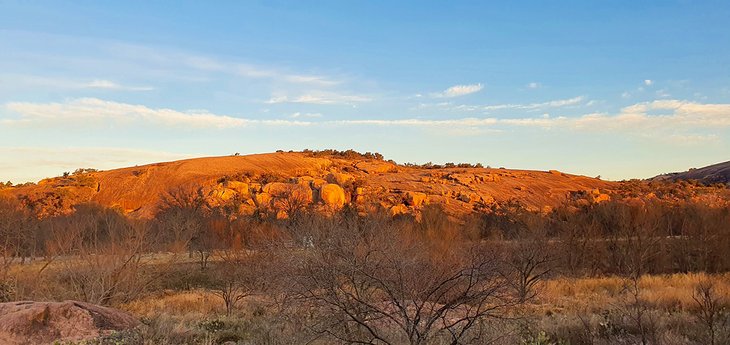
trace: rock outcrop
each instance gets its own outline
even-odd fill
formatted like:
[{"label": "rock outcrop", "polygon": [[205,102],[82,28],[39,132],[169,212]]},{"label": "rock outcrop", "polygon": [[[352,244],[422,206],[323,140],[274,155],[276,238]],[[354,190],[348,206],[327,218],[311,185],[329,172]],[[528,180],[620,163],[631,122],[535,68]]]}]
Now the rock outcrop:
[{"label": "rock outcrop", "polygon": [[352,175],[344,173],[333,172],[328,175],[328,181],[331,183],[335,183],[339,185],[344,185],[349,182],[354,181],[354,177]]},{"label": "rock outcrop", "polygon": [[57,302],[41,302],[24,301],[18,302],[0,303],[0,344],[13,345],[18,344],[47,344],[84,341],[107,335],[112,332],[130,329],[139,325],[139,321],[131,315],[123,311],[82,302],[71,301]]},{"label": "rock outcrop", "polygon": [[[0,197],[7,195],[16,197],[23,206],[42,217],[73,212],[75,206],[84,203],[97,203],[106,207],[113,207],[134,218],[151,218],[165,206],[172,194],[187,198],[202,197],[209,208],[221,207],[230,210],[238,210],[239,216],[260,213],[282,217],[294,210],[303,209],[326,212],[331,208],[339,209],[348,203],[362,212],[379,209],[389,210],[396,205],[396,211],[417,215],[426,204],[444,205],[449,214],[456,217],[466,215],[487,204],[506,202],[515,199],[532,209],[540,210],[547,206],[555,207],[567,200],[571,192],[600,190],[595,199],[600,202],[618,188],[618,183],[563,173],[471,167],[439,167],[399,166],[392,162],[365,157],[318,154],[307,152],[285,152],[269,154],[200,158],[106,171],[83,172],[67,177],[50,178],[39,184],[5,188],[0,191]],[[594,200],[587,195],[589,203]]]},{"label": "rock outcrop", "polygon": [[416,207],[420,207],[425,203],[427,202],[428,197],[425,193],[408,191],[405,196],[406,196],[406,201],[409,206]]}]

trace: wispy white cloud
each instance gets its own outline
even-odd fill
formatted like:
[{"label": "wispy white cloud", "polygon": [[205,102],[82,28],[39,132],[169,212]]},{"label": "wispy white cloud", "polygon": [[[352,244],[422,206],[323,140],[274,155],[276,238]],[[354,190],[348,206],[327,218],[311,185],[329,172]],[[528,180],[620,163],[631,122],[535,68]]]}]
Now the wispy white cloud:
[{"label": "wispy white cloud", "polygon": [[268,79],[278,82],[319,86],[324,87],[339,85],[342,81],[330,76],[316,74],[296,73],[277,67],[259,65],[237,61],[228,61],[212,57],[192,53],[168,50],[161,50],[156,48],[126,44],[112,44],[108,48],[115,52],[122,52],[125,56],[150,62],[156,65],[179,66],[206,72],[213,72],[253,79]]},{"label": "wispy white cloud", "polygon": [[[730,104],[721,104],[701,103],[683,100],[654,100],[656,101],[638,103],[634,105],[623,108],[619,116],[629,118],[641,119],[646,122],[659,122],[671,125],[675,125],[691,127],[730,127]],[[656,112],[661,112],[658,114],[648,115],[649,111]]]},{"label": "wispy white cloud", "polygon": [[662,98],[667,98],[671,97],[671,96],[666,89],[659,89],[661,90],[657,90],[656,93],[657,97]]},{"label": "wispy white cloud", "polygon": [[[655,100],[657,101],[637,103],[623,108],[617,113],[592,113],[579,116],[562,116],[552,117],[546,114],[539,117],[505,118],[486,117],[482,118],[436,119],[354,120],[330,122],[334,124],[345,125],[407,126],[412,127],[438,127],[444,129],[486,127],[492,129],[516,130],[521,127],[526,127],[550,130],[560,130],[603,133],[614,132],[618,135],[627,135],[646,138],[650,137],[662,142],[680,144],[682,138],[696,143],[701,142],[711,143],[719,141],[719,137],[710,131],[730,128],[730,104],[707,104],[677,100]],[[552,104],[560,104],[572,102],[557,102]]]},{"label": "wispy white cloud", "polygon": [[483,85],[480,83],[476,83],[478,84],[474,84],[456,85],[451,87],[441,92],[433,94],[434,97],[441,98],[452,98],[466,95],[475,93],[480,91],[483,89]]},{"label": "wispy white cloud", "polygon": [[418,119],[395,119],[391,120],[377,119],[349,120],[331,121],[327,124],[342,125],[366,125],[389,126],[404,126],[427,127],[466,126],[478,127],[481,126],[490,126],[498,123],[499,119],[489,118],[464,118],[460,119],[448,119],[440,120]]},{"label": "wispy white cloud", "polygon": [[249,119],[216,114],[199,110],[186,112],[163,108],[155,109],[140,105],[129,104],[103,100],[94,98],[82,98],[61,103],[47,103],[13,102],[5,104],[4,108],[12,113],[18,114],[20,117],[8,118],[0,118],[0,123],[13,124],[48,124],[52,122],[71,124],[88,124],[95,121],[114,121],[120,123],[144,122],[173,127],[212,128],[224,128],[239,127],[251,125],[278,125],[297,126],[308,125],[308,122],[281,120],[269,120]]},{"label": "wispy white cloud", "polygon": [[151,91],[156,89],[152,86],[134,85],[123,84],[107,79],[76,80],[61,78],[35,76],[29,75],[4,74],[0,76],[0,81],[12,85],[22,85],[38,87],[47,87],[57,89],[94,89],[116,91]]},{"label": "wispy white cloud", "polygon": [[266,66],[232,59],[228,60],[189,52],[123,43],[110,43],[105,45],[106,50],[124,59],[129,59],[167,68],[174,67],[191,69],[206,72],[212,72],[252,79],[267,79],[277,82],[296,84],[311,85],[322,87],[335,86],[343,82],[332,76],[294,72],[280,66]]},{"label": "wispy white cloud", "polygon": [[554,100],[544,102],[525,104],[511,104],[489,105],[481,107],[482,110],[490,111],[493,110],[514,109],[523,110],[536,110],[548,108],[555,108],[578,105],[584,100],[584,96],[579,96],[568,99],[564,99]]},{"label": "wispy white cloud", "polygon": [[527,87],[530,89],[536,89],[541,87],[541,84],[536,82],[531,82],[527,84]]},{"label": "wispy white cloud", "polygon": [[[65,124],[75,126],[83,126],[113,121],[121,124],[143,122],[167,127],[200,128],[231,128],[257,125],[268,126],[388,126],[450,128],[478,128],[505,129],[523,127],[603,132],[614,131],[618,133],[645,136],[649,134],[658,136],[696,138],[713,135],[712,131],[730,128],[730,104],[709,104],[678,100],[659,100],[637,103],[625,107],[616,113],[592,113],[579,116],[561,116],[553,117],[547,114],[534,117],[500,118],[496,117],[477,117],[429,119],[412,118],[388,119],[369,118],[349,120],[316,121],[322,114],[297,112],[290,115],[290,119],[274,119],[270,120],[248,119],[210,113],[202,110],[185,112],[169,109],[155,109],[140,105],[135,105],[89,98],[84,98],[61,103],[36,103],[22,102],[6,103],[4,108],[18,117],[0,117],[0,123],[12,125],[32,125]],[[576,103],[570,100],[534,103],[547,106],[557,106]]]},{"label": "wispy white cloud", "polygon": [[149,86],[129,86],[121,85],[115,82],[107,80],[97,79],[82,85],[86,88],[103,89],[111,90],[130,91],[150,91],[155,89]]},{"label": "wispy white cloud", "polygon": [[372,100],[370,97],[360,95],[342,94],[331,92],[312,92],[314,93],[305,94],[294,97],[290,97],[285,95],[281,95],[273,96],[264,103],[270,104],[289,103],[319,104],[317,105],[345,104],[351,104],[355,103],[368,102]]},{"label": "wispy white cloud", "polygon": [[288,117],[293,118],[320,118],[324,116],[320,113],[309,113],[295,112]]},{"label": "wispy white cloud", "polygon": [[653,80],[649,79],[646,79],[643,81],[644,85],[649,86],[650,86],[654,83]]},{"label": "wispy white cloud", "polygon": [[268,79],[293,84],[298,84],[311,85],[321,87],[329,87],[339,85],[342,81],[333,79],[333,78],[321,75],[295,74],[285,72],[271,68],[262,67],[248,64],[236,63],[227,64],[215,61],[215,65],[211,65],[212,62],[208,62],[206,66],[216,66],[213,70],[221,72],[232,72],[236,75],[247,78]]},{"label": "wispy white cloud", "polygon": [[535,111],[553,108],[558,108],[572,106],[576,106],[582,103],[585,99],[583,96],[573,97],[574,98],[553,100],[543,102],[520,104],[505,104],[477,105],[455,104],[451,102],[427,103],[422,103],[417,107],[422,108],[426,108],[433,107],[453,111],[480,112],[484,112],[488,113],[503,110],[516,110]]},{"label": "wispy white cloud", "polygon": [[342,83],[341,81],[337,80],[330,79],[327,77],[315,75],[297,75],[293,74],[291,75],[286,75],[284,80],[294,83],[309,84],[316,85],[324,87],[338,85]]}]

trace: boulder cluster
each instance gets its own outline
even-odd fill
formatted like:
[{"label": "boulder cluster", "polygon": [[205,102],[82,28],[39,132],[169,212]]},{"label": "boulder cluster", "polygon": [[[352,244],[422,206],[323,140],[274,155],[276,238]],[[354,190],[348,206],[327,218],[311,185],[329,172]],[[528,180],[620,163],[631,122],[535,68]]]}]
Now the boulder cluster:
[{"label": "boulder cluster", "polygon": [[279,218],[286,218],[289,213],[301,208],[312,206],[333,210],[341,209],[345,204],[353,200],[353,194],[357,197],[358,191],[361,195],[364,193],[362,188],[357,188],[354,193],[346,191],[345,187],[351,185],[354,181],[354,177],[348,174],[333,172],[322,178],[305,175],[293,178],[284,182],[269,182],[265,183],[249,178],[242,178],[238,180],[224,179],[213,186],[204,190],[207,203],[211,206],[217,206],[237,204],[239,213],[249,215],[258,210],[275,212]]}]

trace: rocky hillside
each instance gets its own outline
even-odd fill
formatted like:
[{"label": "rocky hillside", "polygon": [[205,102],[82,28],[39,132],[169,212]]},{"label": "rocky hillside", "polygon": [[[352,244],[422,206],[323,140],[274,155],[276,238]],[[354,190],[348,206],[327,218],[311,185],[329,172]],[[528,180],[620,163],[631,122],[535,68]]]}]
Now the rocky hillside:
[{"label": "rocky hillside", "polygon": [[516,199],[532,210],[546,210],[576,196],[594,202],[608,200],[617,183],[554,171],[540,171],[497,169],[468,166],[406,166],[383,160],[379,155],[343,154],[339,152],[279,152],[266,154],[201,158],[162,163],[105,171],[81,170],[66,176],[46,179],[36,184],[7,188],[0,193],[12,195],[42,216],[68,212],[78,203],[91,202],[120,209],[129,216],[145,218],[153,216],[165,201],[183,194],[199,197],[209,206],[227,206],[244,215],[263,210],[285,218],[288,212],[304,207],[325,210],[335,209],[350,205],[362,210],[383,207],[395,214],[416,212],[425,205],[433,203],[441,204],[451,215],[462,215],[497,203]]},{"label": "rocky hillside", "polygon": [[671,173],[657,176],[652,179],[653,180],[667,181],[690,180],[696,180],[707,185],[720,183],[721,184],[730,184],[730,161],[699,168],[694,168],[684,172]]}]

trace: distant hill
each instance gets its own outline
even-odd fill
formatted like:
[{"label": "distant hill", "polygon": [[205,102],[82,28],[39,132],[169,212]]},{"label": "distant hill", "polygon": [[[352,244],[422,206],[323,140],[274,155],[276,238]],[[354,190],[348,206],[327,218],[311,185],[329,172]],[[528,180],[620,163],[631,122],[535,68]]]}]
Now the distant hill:
[{"label": "distant hill", "polygon": [[597,200],[605,200],[618,183],[554,171],[536,171],[487,168],[465,164],[457,165],[401,165],[385,160],[378,154],[333,151],[282,152],[241,156],[209,157],[161,163],[104,171],[82,170],[59,177],[45,179],[37,183],[1,190],[0,194],[12,194],[39,214],[50,215],[70,211],[75,205],[86,202],[95,202],[108,207],[114,207],[131,216],[144,218],[153,216],[170,193],[189,192],[199,196],[212,206],[235,206],[239,212],[248,214],[262,210],[280,212],[297,204],[302,204],[315,209],[349,206],[362,210],[382,207],[395,214],[416,212],[426,204],[433,203],[442,205],[450,215],[462,215],[497,202],[516,200],[530,209],[538,211],[557,206],[577,192],[586,194]]},{"label": "distant hill", "polygon": [[654,177],[652,180],[670,181],[687,180],[696,180],[705,184],[718,184],[716,183],[726,184],[730,184],[730,161],[699,168],[693,168],[687,171],[665,174]]}]

